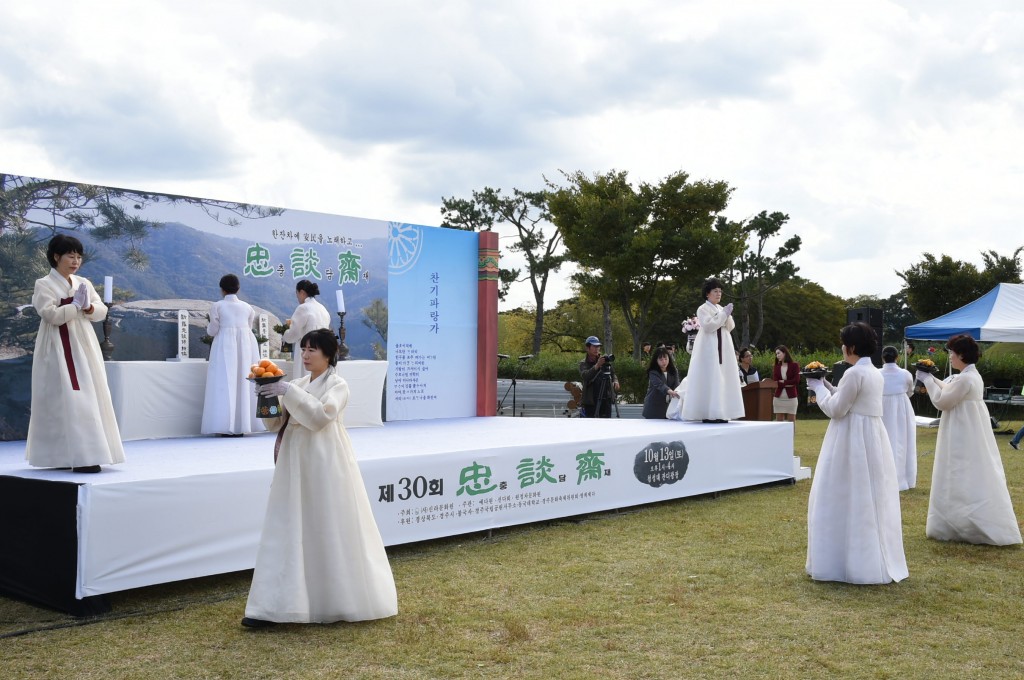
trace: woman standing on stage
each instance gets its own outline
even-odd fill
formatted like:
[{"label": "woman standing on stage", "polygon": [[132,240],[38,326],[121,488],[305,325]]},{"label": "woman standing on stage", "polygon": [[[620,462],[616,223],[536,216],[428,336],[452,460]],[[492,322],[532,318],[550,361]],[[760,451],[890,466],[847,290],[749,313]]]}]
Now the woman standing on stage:
[{"label": "woman standing on stage", "polygon": [[292,382],[280,381],[257,388],[262,396],[281,396],[284,416],[266,420],[269,429],[279,431],[275,449],[276,465],[243,626],[258,628],[279,622],[314,623],[369,620],[394,616],[398,613],[397,596],[392,572],[342,417],[349,397],[349,386],[335,371],[338,342],[331,330],[318,329],[301,338],[301,358],[309,375]]},{"label": "woman standing on stage", "polygon": [[246,378],[251,366],[260,360],[259,346],[252,331],[256,315],[255,310],[247,303],[237,298],[241,283],[235,274],[226,274],[219,281],[222,299],[212,305],[209,316],[210,322],[206,331],[213,337],[208,365],[201,433],[228,436],[241,436],[247,433],[265,431],[264,425],[256,416],[256,399]]},{"label": "woman standing on stage", "polygon": [[908,574],[902,539],[900,500],[896,472],[888,439],[882,420],[883,378],[869,359],[877,347],[874,331],[863,322],[845,326],[840,333],[844,360],[851,364],[836,388],[817,379],[807,379],[808,388],[814,391],[820,408],[830,418],[821,449],[808,501],[808,542],[806,571],[814,580],[846,582],[856,584],[882,584],[905,579]]},{"label": "woman standing on stage", "polygon": [[[296,347],[301,339],[310,331],[323,328],[330,328],[330,314],[327,310],[316,298],[320,291],[317,283],[302,278],[296,285],[296,297],[299,303],[294,312],[291,319],[285,321],[289,327],[282,336],[284,342],[292,343]],[[293,351],[292,373],[291,380],[296,380],[307,375],[299,351]]]},{"label": "woman standing on stage", "polygon": [[917,466],[915,414],[910,399],[914,389],[914,380],[910,372],[902,368],[896,362],[899,353],[895,347],[887,346],[882,351],[883,366],[881,372],[884,381],[883,394],[883,419],[893,453],[899,487],[901,491],[916,487]]},{"label": "woman standing on stage", "polygon": [[1002,545],[1021,544],[1022,538],[1009,495],[1005,474],[984,401],[984,381],[975,366],[981,354],[977,344],[971,336],[963,334],[951,337],[946,346],[949,351],[950,364],[960,372],[942,381],[919,369],[916,377],[925,385],[932,403],[942,411],[936,445],[926,531],[929,538],[979,544]]},{"label": "woman standing on stage", "polygon": [[49,274],[35,282],[32,304],[41,319],[33,356],[32,375],[31,416],[27,435],[26,456],[30,466],[68,468],[75,472],[93,473],[101,471],[101,466],[124,462],[125,456],[107,382],[104,363],[95,331],[91,324],[106,319],[107,309],[89,281],[76,275],[83,262],[83,245],[76,237],[59,234],[50,239],[47,250],[47,260],[52,268]]},{"label": "woman standing on stage", "polygon": [[732,316],[733,304],[720,306],[723,293],[721,280],[710,278],[703,283],[702,292],[705,302],[696,310],[700,328],[695,339],[687,379],[687,394],[697,397],[684,399],[681,419],[720,423],[743,417],[745,413],[740,385],[737,380],[735,352],[731,332],[736,326]]}]

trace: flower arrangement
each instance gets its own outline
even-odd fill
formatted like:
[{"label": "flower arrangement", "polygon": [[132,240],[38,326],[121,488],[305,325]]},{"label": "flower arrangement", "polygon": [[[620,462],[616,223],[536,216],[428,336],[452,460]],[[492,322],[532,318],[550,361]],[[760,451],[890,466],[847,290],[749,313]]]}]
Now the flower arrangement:
[{"label": "flower arrangement", "polygon": [[[800,374],[808,378],[821,379],[825,378],[827,370],[827,366],[820,361],[814,360],[805,365]],[[808,393],[807,404],[816,404],[816,395],[813,390],[808,389]]]},{"label": "flower arrangement", "polygon": [[696,316],[690,317],[684,320],[682,324],[682,332],[685,334],[690,334],[697,333],[700,329],[700,323]]}]

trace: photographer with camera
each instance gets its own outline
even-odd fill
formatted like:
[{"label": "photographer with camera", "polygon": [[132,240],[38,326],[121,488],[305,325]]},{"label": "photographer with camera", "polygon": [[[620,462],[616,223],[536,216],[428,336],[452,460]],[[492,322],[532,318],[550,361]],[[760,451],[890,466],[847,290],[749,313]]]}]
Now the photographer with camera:
[{"label": "photographer with camera", "polygon": [[613,368],[614,355],[601,355],[602,344],[596,336],[590,336],[585,340],[587,355],[579,364],[583,393],[581,409],[581,417],[589,417],[610,418],[612,405],[619,389],[619,384]]}]

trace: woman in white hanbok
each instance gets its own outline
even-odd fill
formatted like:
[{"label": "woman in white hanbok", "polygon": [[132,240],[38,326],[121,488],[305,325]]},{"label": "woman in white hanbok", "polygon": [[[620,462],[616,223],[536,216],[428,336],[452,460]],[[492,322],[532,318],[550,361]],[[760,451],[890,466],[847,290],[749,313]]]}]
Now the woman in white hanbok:
[{"label": "woman in white hanbok", "polygon": [[392,572],[343,420],[343,413],[349,397],[348,385],[334,369],[338,344],[332,331],[324,329],[311,332],[301,339],[301,356],[310,375],[293,382],[280,381],[259,387],[261,396],[281,396],[284,416],[267,420],[268,427],[279,432],[275,448],[276,465],[243,625],[262,628],[277,622],[316,623],[369,620],[394,616],[398,613],[397,595]]},{"label": "woman in white hanbok", "polygon": [[251,386],[246,379],[252,365],[260,361],[259,347],[252,329],[255,321],[255,311],[251,306],[238,298],[240,283],[237,276],[229,274],[222,277],[219,283],[223,298],[212,305],[207,333],[213,337],[208,365],[201,433],[238,436],[253,432],[263,432],[266,428],[256,414],[256,399]]},{"label": "woman in white hanbok", "polygon": [[731,315],[734,306],[730,303],[723,307],[719,305],[722,297],[722,282],[713,278],[706,280],[701,291],[706,301],[697,311],[700,328],[695,339],[687,376],[687,397],[682,405],[682,419],[709,422],[723,422],[745,416],[741,387],[737,379],[734,346],[730,332],[736,327]]},{"label": "woman in white hanbok", "polygon": [[36,338],[32,367],[31,415],[27,435],[26,458],[31,466],[69,468],[75,472],[92,473],[101,471],[101,466],[124,462],[125,458],[106,377],[104,362],[92,323],[106,319],[107,309],[89,281],[75,274],[83,262],[83,246],[77,238],[60,234],[50,240],[47,251],[47,260],[52,268],[49,274],[35,282],[32,303],[41,320]]},{"label": "woman in white hanbok", "polygon": [[947,342],[951,366],[960,371],[943,382],[920,370],[916,376],[926,387],[932,403],[942,412],[938,431],[926,528],[928,538],[979,544],[1004,545],[1021,544],[1022,538],[1009,495],[1001,458],[992,430],[988,411],[983,400],[984,382],[975,365],[981,355],[977,344],[969,335],[956,335]]},{"label": "woman in white hanbok", "polygon": [[916,436],[916,424],[914,411],[910,398],[914,391],[914,379],[910,372],[896,364],[898,349],[887,345],[882,352],[883,365],[881,371],[883,378],[883,409],[882,416],[891,446],[900,490],[904,491],[916,487],[917,467]]},{"label": "woman in white hanbok", "polygon": [[815,580],[845,582],[855,584],[883,584],[904,579],[908,573],[903,545],[899,491],[890,445],[882,420],[883,378],[870,361],[877,345],[872,328],[861,322],[843,327],[841,337],[844,360],[853,365],[843,375],[838,387],[808,378],[808,389],[814,390],[820,409],[831,418],[821,449],[808,501],[808,543],[806,571]]},{"label": "woman in white hanbok", "polygon": [[330,328],[330,313],[315,297],[320,294],[319,285],[304,278],[296,283],[296,297],[299,303],[292,316],[286,323],[289,327],[282,335],[283,342],[293,343],[292,382],[308,374],[301,361],[301,354],[298,347],[299,341],[310,331],[323,328]]}]

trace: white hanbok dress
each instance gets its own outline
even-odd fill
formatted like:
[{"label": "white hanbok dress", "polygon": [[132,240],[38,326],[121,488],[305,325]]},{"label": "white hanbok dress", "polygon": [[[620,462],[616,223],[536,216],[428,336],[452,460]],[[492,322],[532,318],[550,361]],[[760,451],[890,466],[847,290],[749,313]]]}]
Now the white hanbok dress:
[{"label": "white hanbok dress", "polygon": [[699,307],[696,313],[701,327],[695,339],[687,377],[687,397],[682,405],[681,415],[683,420],[730,420],[742,418],[745,414],[740,384],[737,380],[734,344],[730,333],[735,327],[735,322],[723,308],[708,301]]},{"label": "white hanbok dress", "polygon": [[993,434],[987,408],[983,401],[984,387],[983,379],[973,364],[968,364],[961,372],[942,381],[931,379],[926,384],[930,400],[942,412],[938,431],[926,529],[928,538],[980,544],[1003,545],[1020,544],[1022,538],[1012,505],[998,447]]},{"label": "white hanbok dress", "polygon": [[806,571],[815,580],[844,582],[856,584],[882,584],[905,579],[908,573],[903,545],[899,491],[890,445],[882,420],[882,377],[869,358],[863,358],[844,373],[838,388],[825,383],[815,389],[818,406],[831,419],[824,438],[808,501],[808,545]]},{"label": "white hanbok dress", "polygon": [[916,436],[916,424],[914,411],[910,398],[914,391],[914,379],[910,372],[900,367],[895,363],[885,363],[880,370],[884,380],[882,417],[893,453],[899,487],[901,491],[916,487],[917,467]]},{"label": "white hanbok dress", "polygon": [[[107,309],[87,278],[72,275],[70,284],[55,268],[48,275],[36,281],[31,302],[41,318],[33,356],[32,375],[31,414],[27,435],[26,458],[30,465],[41,467],[82,467],[122,463],[125,457],[106,377],[104,362],[93,323],[106,319]],[[86,284],[93,310],[88,316],[70,301],[82,282]]]},{"label": "white hanbok dress", "polygon": [[278,430],[287,419],[274,474],[245,617],[279,622],[322,623],[376,619],[398,614],[397,595],[392,572],[343,420],[343,411],[350,395],[347,383],[331,368],[310,384],[309,376],[294,382],[282,399],[286,417],[266,420],[269,429]]},{"label": "white hanbok dress", "polygon": [[300,341],[308,332],[322,328],[330,329],[331,325],[330,312],[314,297],[307,297],[303,303],[299,304],[293,313],[290,326],[282,335],[283,341],[293,343],[293,351],[292,374],[288,379],[294,381],[309,374],[301,360],[301,350],[299,346]]},{"label": "white hanbok dress", "polygon": [[265,427],[256,414],[256,395],[252,384],[246,379],[252,365],[260,361],[259,347],[252,330],[255,319],[255,310],[233,293],[212,305],[207,333],[214,338],[211,347],[207,375],[201,434],[242,434],[265,431]]}]

